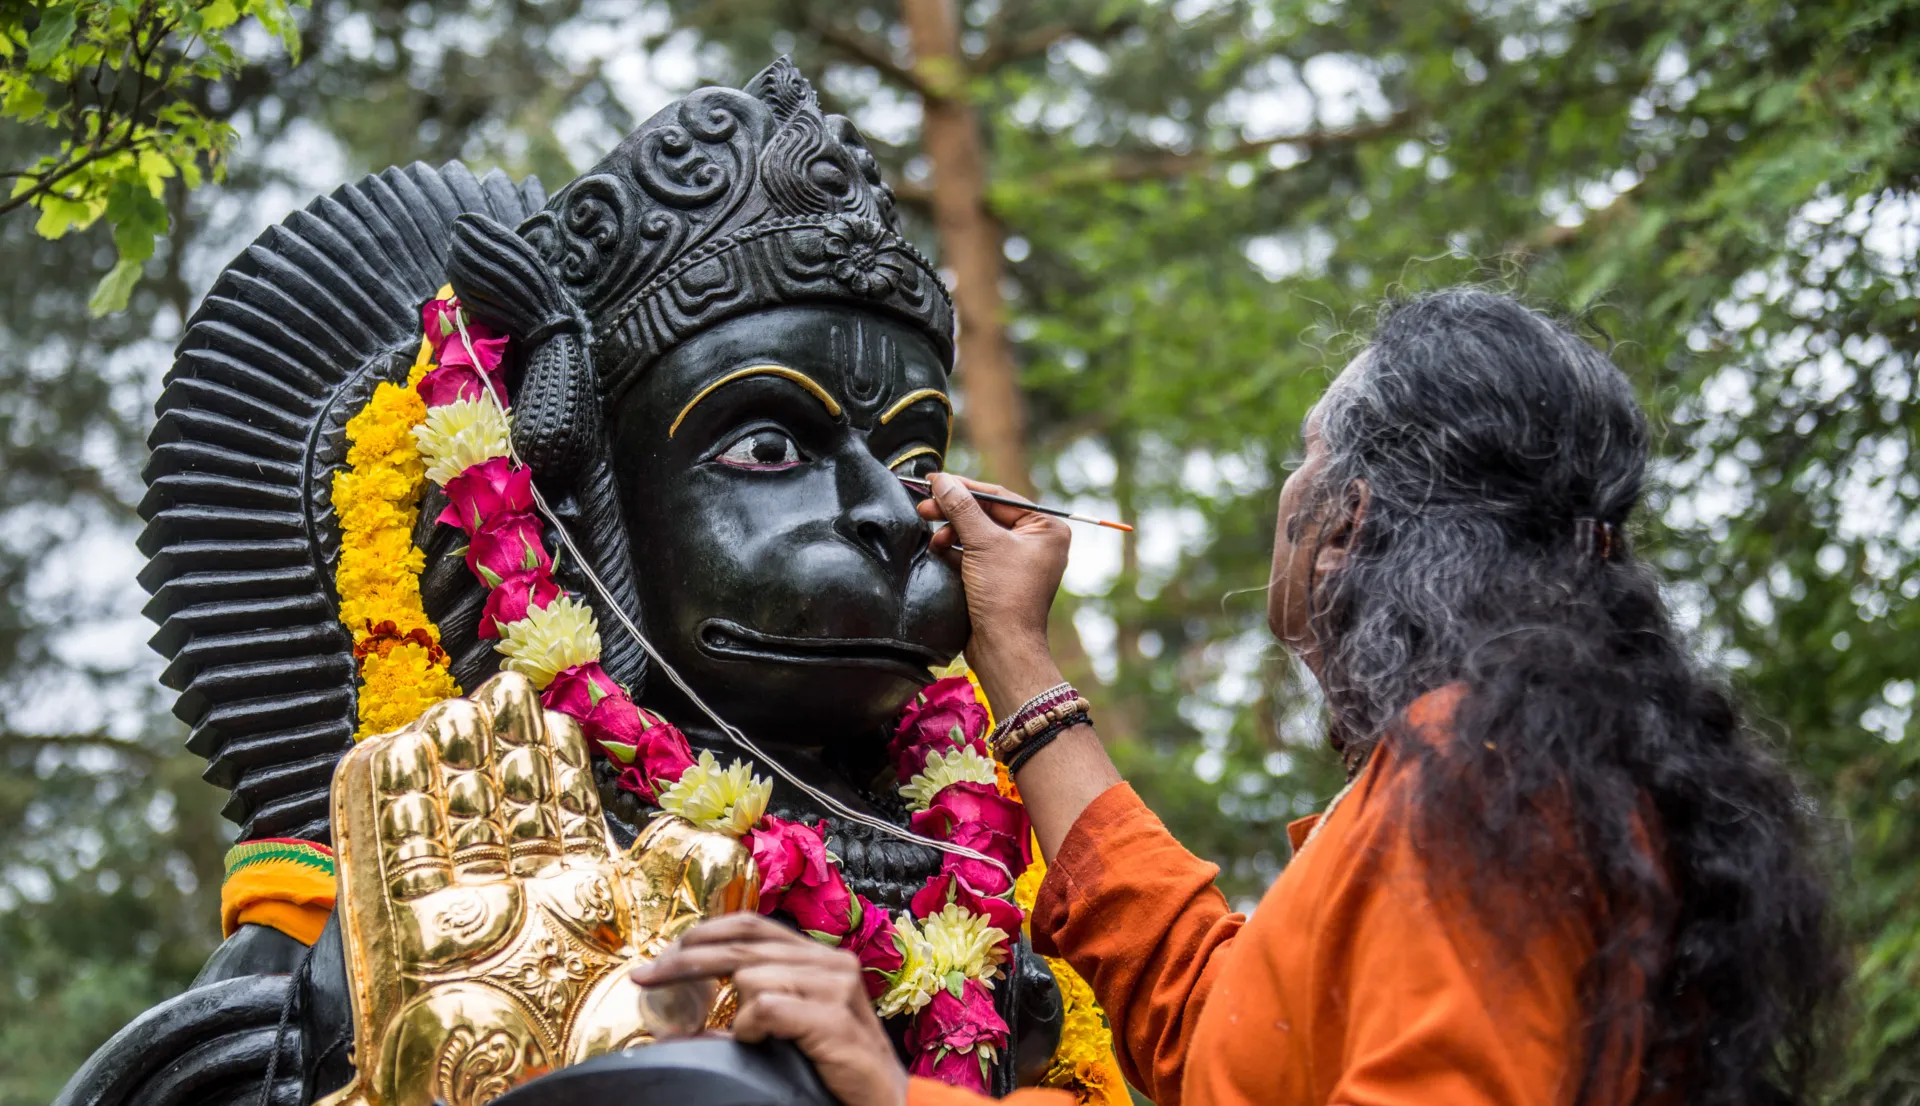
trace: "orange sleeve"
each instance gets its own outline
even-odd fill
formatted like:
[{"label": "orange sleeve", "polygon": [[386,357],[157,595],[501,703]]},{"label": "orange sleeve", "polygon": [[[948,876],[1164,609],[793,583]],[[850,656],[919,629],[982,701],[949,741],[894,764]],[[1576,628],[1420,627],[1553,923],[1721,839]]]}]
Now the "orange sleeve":
[{"label": "orange sleeve", "polygon": [[1572,1101],[1568,1077],[1574,1027],[1581,1023],[1576,981],[1584,958],[1579,941],[1564,926],[1528,935],[1495,935],[1481,921],[1486,895],[1499,893],[1497,880],[1485,879],[1439,901],[1431,894],[1426,864],[1407,834],[1399,803],[1378,803],[1362,818],[1342,850],[1351,863],[1329,881],[1317,933],[1321,943],[1317,976],[1345,992],[1346,1024],[1332,1106],[1528,1106]]},{"label": "orange sleeve", "polygon": [[997,1099],[982,1095],[976,1092],[954,1087],[929,1079],[915,1077],[910,1080],[907,1102],[908,1106],[987,1106],[992,1103],[1003,1103],[1009,1106],[1073,1106],[1073,1095],[1069,1091],[1036,1088],[1017,1090],[1004,1098]]},{"label": "orange sleeve", "polygon": [[1117,1052],[1127,1080],[1160,1106],[1177,1106],[1193,1030],[1218,973],[1220,954],[1236,939],[1245,918],[1231,912],[1213,882],[1219,869],[1187,853],[1126,783],[1108,789],[1083,811],[1049,866],[1030,921],[1036,950],[1068,961],[1090,985],[1113,1024]]}]

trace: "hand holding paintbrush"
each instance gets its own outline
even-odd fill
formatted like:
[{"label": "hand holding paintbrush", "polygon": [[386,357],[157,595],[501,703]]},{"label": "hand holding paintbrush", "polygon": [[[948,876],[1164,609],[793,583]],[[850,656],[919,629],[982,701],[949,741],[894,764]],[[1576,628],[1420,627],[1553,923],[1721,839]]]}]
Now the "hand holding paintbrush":
[{"label": "hand holding paintbrush", "polygon": [[[1050,506],[1032,503],[1014,495],[1006,489],[995,485],[988,485],[951,474],[940,474],[950,476],[962,483],[976,500],[1016,508],[1021,510],[1131,533],[1134,528],[1124,523],[1099,519]],[[930,481],[898,474],[898,479],[911,490],[929,498],[934,494]]]}]

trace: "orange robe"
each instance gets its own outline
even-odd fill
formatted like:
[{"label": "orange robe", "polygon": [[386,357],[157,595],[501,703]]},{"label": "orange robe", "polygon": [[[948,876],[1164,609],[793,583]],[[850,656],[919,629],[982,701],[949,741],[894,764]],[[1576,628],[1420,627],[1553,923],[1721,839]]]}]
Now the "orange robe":
[{"label": "orange robe", "polygon": [[[1316,817],[1288,827],[1296,855],[1250,917],[1232,912],[1213,882],[1219,869],[1187,853],[1125,783],[1114,786],[1083,811],[1050,867],[1030,922],[1037,949],[1066,959],[1087,979],[1110,1017],[1126,1078],[1159,1106],[1223,1106],[1258,1103],[1291,1106],[1540,1106],[1572,1100],[1582,1029],[1576,982],[1590,945],[1568,926],[1552,925],[1516,945],[1499,943],[1457,902],[1449,909],[1431,895],[1418,842],[1408,833],[1402,789],[1409,779],[1382,745],[1308,842]],[[1443,741],[1457,692],[1438,692],[1416,702],[1407,719],[1428,740]],[[974,1096],[915,1080],[911,1106],[956,1106]],[[1041,1092],[1018,1092],[1014,1101],[1039,1106]]]}]

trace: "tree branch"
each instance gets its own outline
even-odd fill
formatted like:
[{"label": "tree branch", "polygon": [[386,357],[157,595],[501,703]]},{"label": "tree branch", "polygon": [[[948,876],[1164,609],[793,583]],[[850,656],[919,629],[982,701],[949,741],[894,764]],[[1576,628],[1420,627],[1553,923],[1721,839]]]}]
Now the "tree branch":
[{"label": "tree branch", "polygon": [[1630,214],[1634,208],[1631,191],[1620,194],[1603,207],[1592,211],[1579,223],[1569,226],[1556,223],[1542,227],[1523,237],[1509,242],[1503,252],[1510,254],[1530,254],[1561,248],[1572,244],[1582,237],[1599,230],[1611,223]]},{"label": "tree branch", "polygon": [[896,61],[891,50],[885,43],[859,31],[841,24],[829,17],[814,19],[810,10],[805,18],[806,28],[825,44],[854,62],[874,68],[884,79],[927,100],[939,100],[943,96],[929,84],[919,72]]},{"label": "tree branch", "polygon": [[130,755],[149,764],[162,759],[161,754],[144,745],[112,738],[102,734],[24,734],[0,730],[0,750],[14,749],[35,750],[50,748],[68,749],[91,748],[103,748]]},{"label": "tree branch", "polygon": [[1224,149],[1127,155],[1099,159],[1039,175],[1033,185],[1042,192],[1083,184],[1128,183],[1175,178],[1219,165],[1245,161],[1280,145],[1298,145],[1312,151],[1365,142],[1403,131],[1420,118],[1420,113],[1406,109],[1380,122],[1337,131],[1320,131],[1245,141]]},{"label": "tree branch", "polygon": [[1095,42],[1110,39],[1137,25],[1133,18],[1119,18],[1098,27],[1088,27],[1071,24],[1052,24],[1017,33],[1010,33],[996,37],[968,66],[975,75],[987,74],[1003,66],[1045,53],[1055,44],[1077,38]]}]

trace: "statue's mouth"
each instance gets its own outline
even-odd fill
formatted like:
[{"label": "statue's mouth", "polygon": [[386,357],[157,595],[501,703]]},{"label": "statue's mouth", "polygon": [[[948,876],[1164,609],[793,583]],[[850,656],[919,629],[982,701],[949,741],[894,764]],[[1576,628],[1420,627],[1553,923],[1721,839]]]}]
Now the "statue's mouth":
[{"label": "statue's mouth", "polygon": [[890,638],[844,638],[774,635],[750,629],[729,620],[715,618],[702,621],[697,637],[701,651],[721,659],[832,667],[884,668],[923,685],[933,682],[930,669],[949,660],[930,648]]}]

